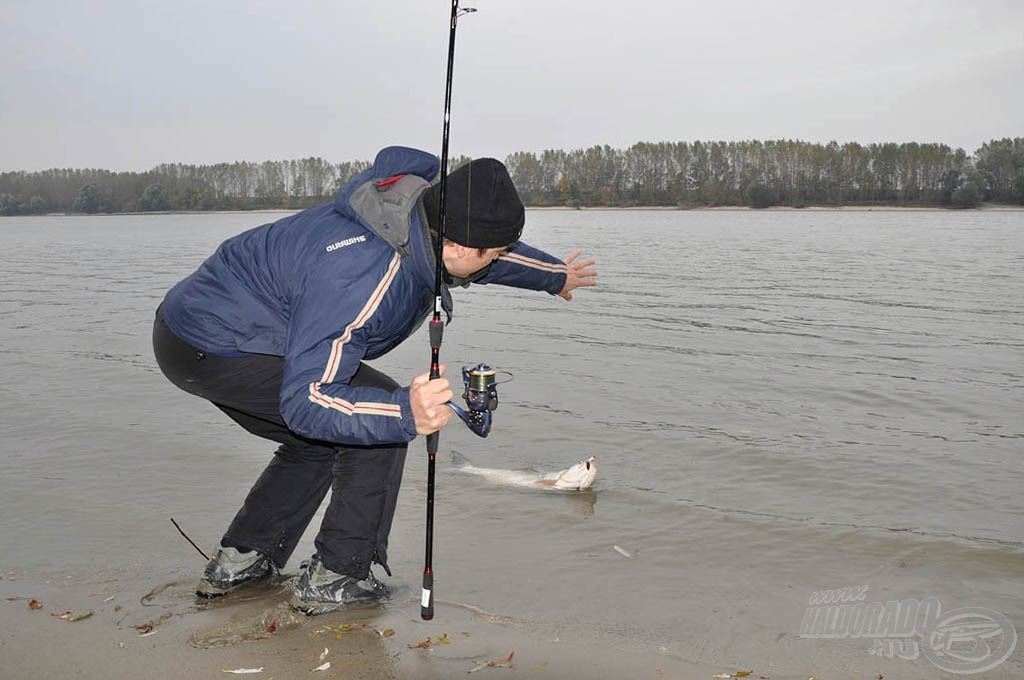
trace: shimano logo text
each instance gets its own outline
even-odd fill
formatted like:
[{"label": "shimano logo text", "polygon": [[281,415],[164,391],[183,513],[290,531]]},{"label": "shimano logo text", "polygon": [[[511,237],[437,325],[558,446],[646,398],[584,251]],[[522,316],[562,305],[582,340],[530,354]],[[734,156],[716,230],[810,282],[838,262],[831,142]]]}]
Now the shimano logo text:
[{"label": "shimano logo text", "polygon": [[363,235],[341,240],[325,247],[326,252],[331,252],[353,244],[366,241],[367,236]]}]

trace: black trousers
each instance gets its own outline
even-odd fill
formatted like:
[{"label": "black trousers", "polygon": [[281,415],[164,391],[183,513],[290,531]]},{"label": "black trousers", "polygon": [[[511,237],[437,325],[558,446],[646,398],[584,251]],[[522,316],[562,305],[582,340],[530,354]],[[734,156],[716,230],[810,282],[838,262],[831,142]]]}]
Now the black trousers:
[{"label": "black trousers", "polygon": [[[282,569],[330,489],[332,494],[314,544],[326,568],[363,579],[374,561],[387,570],[387,547],[408,446],[405,442],[369,447],[341,445],[309,439],[289,430],[280,413],[279,398],[284,363],[281,357],[266,355],[220,357],[207,354],[179,339],[166,324],[158,308],[152,335],[157,362],[166,377],[182,390],[208,400],[251,433],[279,444],[272,460],[259,477],[223,537],[221,545],[262,552]],[[375,386],[394,391],[399,385],[388,376],[363,363],[349,383],[359,386]]]}]

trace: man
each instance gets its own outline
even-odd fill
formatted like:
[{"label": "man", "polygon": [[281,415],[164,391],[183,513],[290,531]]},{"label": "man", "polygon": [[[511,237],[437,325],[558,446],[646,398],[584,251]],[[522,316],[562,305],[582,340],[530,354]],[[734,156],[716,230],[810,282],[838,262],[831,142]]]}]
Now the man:
[{"label": "man", "polygon": [[[410,335],[433,312],[440,187],[428,185],[438,171],[437,157],[414,149],[392,146],[379,152],[372,167],[341,187],[334,201],[228,238],[197,271],[170,289],[156,315],[153,348],[162,371],[177,387],[211,401],[246,430],[280,445],[223,536],[217,555],[209,562],[197,588],[198,596],[215,597],[281,570],[329,490],[333,492],[315,542],[316,554],[303,565],[291,603],[308,614],[327,613],[347,603],[387,597],[387,588],[369,569],[376,562],[389,574],[386,550],[409,440],[446,427],[453,415],[446,403],[454,396],[447,379],[417,375],[406,388],[364,362],[384,355]],[[477,159],[451,173],[447,184],[443,308],[451,318],[450,285],[496,283],[547,292],[571,300],[574,288],[596,284],[593,260],[576,261],[578,250],[564,262],[518,241],[526,214],[504,165],[493,159]]]}]

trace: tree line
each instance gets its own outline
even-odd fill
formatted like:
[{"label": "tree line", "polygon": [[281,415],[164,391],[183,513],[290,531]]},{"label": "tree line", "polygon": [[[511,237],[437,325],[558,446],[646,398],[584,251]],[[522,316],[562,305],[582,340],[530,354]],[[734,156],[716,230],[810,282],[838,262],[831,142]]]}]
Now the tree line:
[{"label": "tree line", "polygon": [[1024,205],[1024,138],[988,141],[970,157],[962,150],[938,144],[815,144],[791,140],[727,142],[638,143],[623,151],[606,146],[578,150],[512,154],[506,162],[524,201],[531,205],[607,206],[612,207],[651,206],[703,207],[714,206],[789,207],[874,205],[976,207],[984,201]]},{"label": "tree line", "polygon": [[[525,205],[532,206],[607,207],[671,206],[678,207],[747,206],[762,208],[774,206],[913,206],[978,207],[984,202],[1024,205],[1024,138],[1008,138],[987,142],[972,154],[940,144],[900,143],[869,144],[823,144],[786,140],[726,142],[680,142],[638,143],[624,150],[599,145],[585,149],[514,153],[504,159]],[[339,187],[371,164],[367,160],[333,164],[317,157],[298,160],[224,163],[212,165],[162,164],[145,173],[66,169],[0,173],[0,215],[63,212],[98,213],[208,210],[299,209],[330,200]],[[462,157],[451,160],[452,169],[469,160]]]},{"label": "tree line", "polygon": [[129,212],[229,210],[252,210],[276,208],[303,208],[326,200],[344,183],[369,166],[370,162],[360,161],[331,164],[319,158],[307,158],[302,160],[222,163],[209,165],[162,164],[146,172],[116,172],[94,169],[53,169],[40,172],[0,172],[0,214],[36,214],[52,212],[108,213]]}]

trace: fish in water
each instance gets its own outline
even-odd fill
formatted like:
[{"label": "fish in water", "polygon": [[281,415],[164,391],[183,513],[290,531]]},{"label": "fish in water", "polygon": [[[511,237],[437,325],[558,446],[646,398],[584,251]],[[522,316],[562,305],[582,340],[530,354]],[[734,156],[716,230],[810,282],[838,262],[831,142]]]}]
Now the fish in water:
[{"label": "fish in water", "polygon": [[545,474],[533,472],[475,467],[456,453],[455,460],[463,464],[457,469],[461,472],[477,475],[494,483],[516,486],[558,490],[583,490],[588,488],[594,483],[597,473],[596,455],[594,455],[573,465],[567,469]]}]

